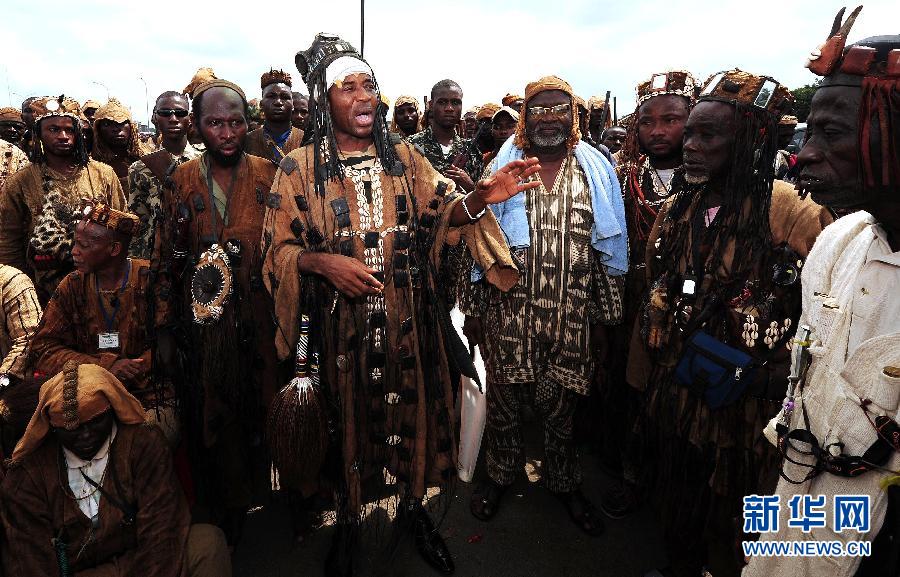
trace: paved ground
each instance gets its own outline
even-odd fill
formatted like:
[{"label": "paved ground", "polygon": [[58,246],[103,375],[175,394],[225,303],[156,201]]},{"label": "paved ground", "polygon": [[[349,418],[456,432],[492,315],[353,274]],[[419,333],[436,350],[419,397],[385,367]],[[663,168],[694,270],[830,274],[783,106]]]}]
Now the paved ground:
[{"label": "paved ground", "polygon": [[[524,477],[506,493],[500,512],[490,523],[480,522],[469,513],[468,504],[473,485],[457,481],[449,512],[440,529],[455,558],[458,577],[639,577],[652,568],[662,566],[664,560],[660,538],[652,513],[643,509],[626,519],[615,521],[606,519],[607,530],[600,538],[588,538],[572,524],[563,508],[539,483],[539,474],[535,468],[539,461],[530,461],[528,479]],[[323,527],[305,545],[292,545],[286,511],[269,506],[253,513],[246,524],[244,541],[235,556],[235,577],[320,577],[333,528]],[[410,538],[401,543],[393,560],[378,565],[385,577],[433,577],[438,575],[420,559]],[[584,457],[585,475],[584,492],[596,503],[610,481],[599,469],[593,456],[588,454]],[[529,452],[540,459],[537,427],[532,425],[529,436]],[[369,563],[364,560],[356,570],[357,577],[376,575]],[[366,552],[360,551],[359,558],[363,558]]]}]

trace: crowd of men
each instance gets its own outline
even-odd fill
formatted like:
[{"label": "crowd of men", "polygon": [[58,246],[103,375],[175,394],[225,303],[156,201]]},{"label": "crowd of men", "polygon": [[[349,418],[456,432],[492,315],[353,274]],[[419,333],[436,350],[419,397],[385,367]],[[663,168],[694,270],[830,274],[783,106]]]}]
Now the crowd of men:
[{"label": "crowd of men", "polygon": [[[617,125],[605,98],[582,99],[556,75],[533,79],[517,94],[464,111],[464,89],[452,79],[436,82],[423,108],[415,97],[385,98],[369,65],[347,41],[322,33],[295,59],[307,96],[290,73],[272,69],[260,76],[260,126],[252,128],[244,89],[202,67],[184,89],[160,93],[152,110],[157,137],[143,141],[128,108],[118,101],[79,103],[63,95],[27,98],[20,109],[0,108],[0,411],[2,562],[6,575],[229,575],[248,510],[277,490],[290,511],[292,537],[300,542],[320,526],[322,511],[334,511],[334,534],[324,567],[327,576],[351,576],[365,526],[381,525],[365,545],[390,551],[405,532],[435,572],[454,573],[454,559],[434,521],[450,505],[456,469],[460,378],[478,379],[470,350],[477,345],[486,363],[485,473],[467,506],[483,522],[502,514],[505,493],[525,469],[523,408],[530,406],[543,426],[542,481],[582,532],[595,538],[605,532],[604,516],[618,520],[644,505],[653,508],[666,539],[668,564],[649,576],[900,575],[900,425],[896,423],[900,392],[900,130],[900,36],[877,36],[844,46],[858,9],[844,23],[841,11],[825,43],[811,54],[807,68],[821,76],[799,155],[784,151],[796,124],[790,91],[771,77],[732,68],[702,82],[685,69],[653,73],[636,87],[637,109]],[[739,543],[758,538],[744,523],[744,496],[868,495],[873,549],[869,557],[745,557]],[[616,483],[595,506],[583,493],[580,443],[589,440]],[[784,505],[780,528],[762,540],[823,540],[791,525]],[[450,321],[454,306],[466,315],[462,336]],[[827,540],[850,541],[855,535],[828,532]]]}]

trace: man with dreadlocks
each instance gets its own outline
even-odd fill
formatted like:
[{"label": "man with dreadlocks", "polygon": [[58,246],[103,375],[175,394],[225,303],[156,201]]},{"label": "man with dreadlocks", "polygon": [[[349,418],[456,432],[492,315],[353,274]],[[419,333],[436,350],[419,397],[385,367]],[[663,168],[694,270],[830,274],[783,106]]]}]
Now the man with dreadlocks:
[{"label": "man with dreadlocks", "polygon": [[[488,169],[492,172],[512,160],[534,155],[540,163],[541,171],[532,183],[538,186],[493,208],[510,245],[524,269],[522,281],[504,295],[487,287],[482,310],[465,311],[480,317],[488,379],[485,443],[488,478],[481,482],[470,502],[471,513],[484,521],[496,515],[502,495],[526,466],[519,408],[531,397],[544,420],[546,461],[542,471],[546,487],[563,503],[576,526],[593,537],[603,532],[603,523],[581,490],[581,467],[572,436],[575,412],[581,398],[589,394],[596,363],[604,361],[605,327],[622,321],[621,287],[627,267],[627,242],[622,198],[612,166],[597,150],[581,140],[574,94],[569,83],[552,75],[528,84],[514,138],[507,140]],[[473,280],[480,280],[482,272],[476,269]]]},{"label": "man with dreadlocks", "polygon": [[319,34],[310,49],[297,55],[298,66],[311,91],[312,145],[293,152],[281,162],[266,216],[264,278],[274,298],[278,329],[275,342],[281,359],[291,357],[301,335],[301,317],[310,317],[309,347],[318,354],[322,395],[337,433],[331,449],[340,455],[328,476],[336,491],[339,528],[326,562],[327,575],[348,575],[354,525],[362,519],[363,508],[389,477],[399,498],[399,528],[413,528],[417,547],[426,561],[443,573],[452,573],[455,564],[422,504],[427,487],[438,484],[445,499],[450,479],[455,476],[451,385],[447,347],[459,364],[467,355],[450,322],[442,287],[434,280],[444,245],[459,243],[461,236],[490,281],[507,290],[519,277],[493,215],[485,213],[486,206],[531,186],[515,182],[536,170],[534,162],[516,161],[463,197],[455,192],[455,184],[439,175],[413,147],[390,133],[373,72],[353,47],[335,36]]},{"label": "man with dreadlocks", "polygon": [[[866,37],[845,49],[845,39],[860,9],[856,9],[841,27],[844,10],[840,10],[828,39],[811,54],[807,67],[821,78],[807,120],[808,139],[798,156],[800,189],[819,203],[841,211],[856,211],[824,229],[809,256],[802,273],[803,313],[799,322],[812,330],[807,344],[795,343],[795,347],[808,346],[812,358],[803,383],[766,430],[766,437],[780,445],[785,461],[776,493],[782,502],[777,530],[760,538],[766,540],[829,539],[843,544],[860,538],[872,542],[871,556],[791,557],[751,558],[743,574],[748,577],[807,577],[824,575],[867,577],[900,575],[900,488],[895,482],[900,463],[897,417],[900,368],[900,299],[896,298],[900,274],[900,35]],[[788,525],[786,514],[790,500],[822,496],[830,507],[836,495],[853,495],[868,499],[866,517],[870,520],[865,537],[855,530],[813,532],[814,537]],[[828,450],[838,445],[840,454]]]},{"label": "man with dreadlocks", "polygon": [[129,210],[141,220],[138,229],[134,234],[130,249],[131,257],[149,260],[152,254],[157,219],[160,212],[161,191],[167,174],[176,167],[199,156],[202,152],[187,140],[191,127],[188,97],[175,91],[165,91],[157,97],[151,120],[158,130],[161,137],[159,150],[143,156],[129,167],[128,186]]},{"label": "man with dreadlocks", "polygon": [[[275,390],[275,363],[270,301],[262,283],[259,241],[262,233],[265,202],[274,202],[269,194],[276,167],[268,160],[244,153],[247,130],[247,100],[239,86],[226,80],[212,79],[194,88],[192,119],[207,150],[202,155],[179,166],[173,172],[164,191],[151,268],[153,279],[158,366],[167,371],[156,378],[173,379],[177,393],[185,395],[186,432],[197,456],[193,464],[200,500],[226,532],[231,546],[237,545],[251,497],[250,453],[259,442],[263,411]],[[176,351],[180,351],[186,366],[180,367]]]},{"label": "man with dreadlocks", "polygon": [[666,199],[680,191],[684,179],[672,179],[676,170],[682,163],[682,143],[684,127],[699,88],[693,76],[688,71],[672,71],[655,74],[637,86],[637,107],[633,116],[638,120],[629,127],[616,173],[622,187],[630,249],[630,268],[626,276],[624,322],[610,331],[611,343],[610,365],[603,381],[599,383],[600,393],[597,407],[603,417],[598,419],[602,458],[612,470],[621,471],[624,479],[602,498],[600,505],[604,513],[613,518],[623,517],[633,506],[633,484],[636,480],[631,459],[631,426],[640,402],[639,394],[626,383],[625,376],[629,347],[641,346],[640,342],[630,343],[634,326],[646,288],[646,241],[661,206]]},{"label": "man with dreadlocks", "polygon": [[294,149],[298,148],[303,140],[304,131],[292,125],[293,99],[291,78],[289,74],[281,70],[270,69],[270,71],[261,75],[261,83],[262,95],[259,105],[263,115],[263,126],[248,133],[245,148],[246,153],[268,159],[276,166],[280,163],[281,159]]},{"label": "man with dreadlocks", "polygon": [[96,111],[93,121],[93,148],[90,155],[94,160],[105,163],[111,166],[120,180],[123,190],[127,190],[129,167],[141,157],[146,152],[143,148],[136,128],[133,123],[130,110],[114,97]]},{"label": "man with dreadlocks", "polygon": [[418,101],[415,97],[404,95],[400,95],[394,103],[393,114],[393,119],[391,125],[391,131],[397,133],[402,137],[407,138],[418,132],[419,128],[420,114]]},{"label": "man with dreadlocks", "polygon": [[58,284],[73,268],[70,252],[72,246],[74,217],[83,199],[101,201],[118,210],[125,209],[125,198],[119,179],[108,165],[92,160],[88,157],[79,123],[81,116],[77,101],[60,96],[39,98],[30,103],[33,114],[35,138],[31,155],[32,163],[10,177],[0,193],[0,263],[7,264],[25,272],[35,280],[35,286],[42,304],[46,303]]},{"label": "man with dreadlocks", "polygon": [[771,78],[733,70],[711,76],[684,126],[683,169],[672,178],[680,190],[663,204],[647,240],[646,266],[649,289],[636,329],[642,345],[631,347],[627,381],[647,395],[640,417],[647,453],[642,455],[649,492],[663,517],[672,574],[696,576],[707,563],[712,574],[733,575],[739,571],[734,530],[743,497],[773,487],[776,454],[761,441],[760,432],[783,396],[789,364],[786,343],[795,330],[800,310],[799,270],[820,230],[832,220],[828,212],[809,200],[801,200],[789,185],[773,180],[778,118],[792,105],[790,92]]}]

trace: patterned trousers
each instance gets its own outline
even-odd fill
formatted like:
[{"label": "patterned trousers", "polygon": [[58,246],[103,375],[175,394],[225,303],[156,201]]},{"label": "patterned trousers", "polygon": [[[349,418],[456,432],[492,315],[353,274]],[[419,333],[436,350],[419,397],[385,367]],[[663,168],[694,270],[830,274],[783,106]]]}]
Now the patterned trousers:
[{"label": "patterned trousers", "polygon": [[545,373],[537,383],[503,384],[487,383],[486,457],[488,474],[493,481],[504,486],[510,485],[525,467],[524,441],[521,426],[521,405],[527,403],[530,391],[534,390],[534,409],[543,419],[545,457],[542,474],[545,485],[551,492],[560,493],[572,491],[580,485],[582,476],[581,465],[572,437],[574,417],[579,395],[561,385],[558,380]]}]

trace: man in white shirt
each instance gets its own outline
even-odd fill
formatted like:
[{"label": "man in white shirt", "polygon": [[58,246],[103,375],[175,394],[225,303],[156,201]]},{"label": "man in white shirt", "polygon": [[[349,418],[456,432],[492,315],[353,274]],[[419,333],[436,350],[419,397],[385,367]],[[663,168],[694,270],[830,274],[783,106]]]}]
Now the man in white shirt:
[{"label": "man in white shirt", "polygon": [[[900,395],[900,185],[900,36],[869,37],[844,50],[844,41],[859,8],[841,29],[839,17],[827,42],[812,53],[808,68],[824,78],[812,101],[806,143],[799,156],[799,187],[817,202],[845,215],[820,234],[803,270],[803,312],[799,324],[810,326],[811,336],[807,341],[812,361],[792,407],[786,408],[765,430],[769,440],[815,436],[815,443],[782,442],[785,459],[776,494],[781,498],[776,532],[763,534],[762,541],[872,541],[871,556],[751,557],[743,577],[815,576],[860,577],[900,574],[900,488],[888,481],[900,467],[897,418]],[[870,524],[868,532],[836,529],[836,495],[859,495],[870,498]],[[809,531],[789,525],[792,497],[824,499],[830,525]],[[811,455],[797,453],[796,447],[812,447]],[[788,427],[775,428],[784,415]]]}]

